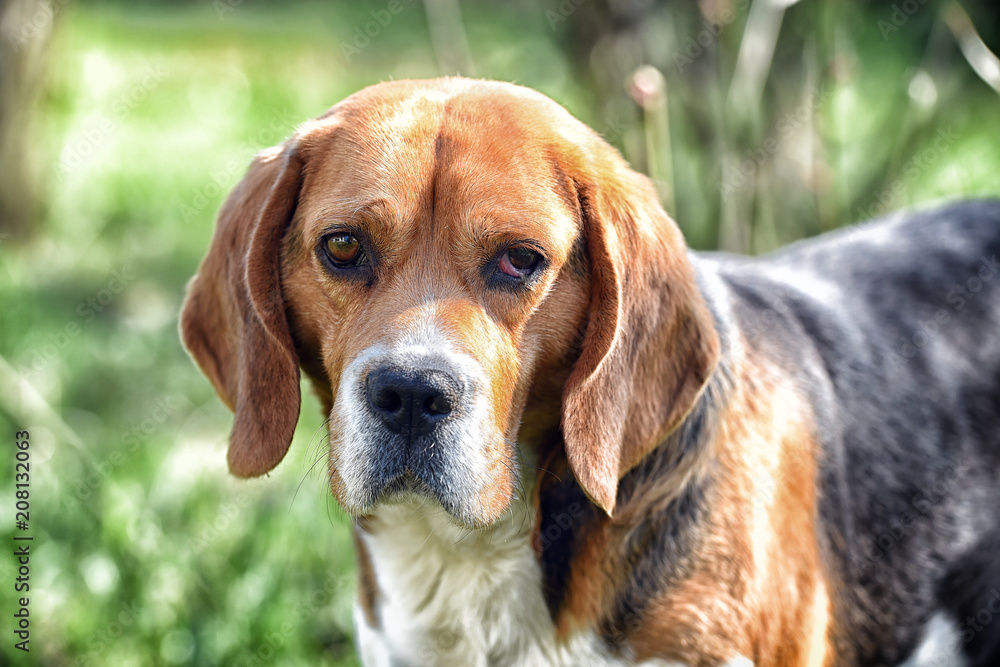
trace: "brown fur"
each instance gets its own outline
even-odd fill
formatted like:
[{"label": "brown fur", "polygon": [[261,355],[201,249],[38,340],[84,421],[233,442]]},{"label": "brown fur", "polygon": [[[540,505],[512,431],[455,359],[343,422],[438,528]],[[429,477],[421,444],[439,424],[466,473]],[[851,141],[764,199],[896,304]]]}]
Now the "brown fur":
[{"label": "brown fur", "polygon": [[222,210],[209,253],[191,284],[181,319],[181,330],[185,343],[228,407],[236,412],[228,459],[231,472],[240,477],[258,476],[272,469],[286,454],[298,417],[300,399],[298,361],[284,312],[284,304],[279,279],[279,248],[287,220],[298,199],[301,164],[293,145],[281,152],[269,151],[257,157],[243,181],[228,198]]},{"label": "brown fur", "polygon": [[[734,361],[734,392],[713,446],[617,506],[619,481],[680,425],[702,393],[718,362],[721,342],[695,281],[682,236],[660,207],[650,181],[632,171],[612,148],[545,97],[513,86],[447,79],[434,82],[396,82],[367,88],[300,129],[286,144],[257,158],[222,210],[211,248],[191,286],[181,322],[185,344],[236,416],[229,453],[230,469],[239,476],[261,475],[277,465],[288,449],[299,407],[298,367],[301,363],[329,414],[344,367],[365,348],[401,337],[431,297],[440,324],[461,349],[478,361],[490,379],[493,435],[481,444],[493,463],[492,479],[479,492],[482,526],[503,515],[517,486],[514,441],[533,448],[560,426],[564,440],[542,462],[552,473],[571,475],[604,514],[590,524],[572,565],[568,596],[556,619],[561,632],[599,624],[624,576],[617,546],[631,524],[652,506],[663,506],[714,457],[719,472],[691,575],[664,593],[627,634],[638,657],[661,656],[697,665],[716,664],[742,652],[760,667],[831,664],[825,656],[827,599],[815,542],[814,454],[809,411],[787,381],[757,357]],[[486,290],[481,268],[503,243],[531,239],[544,248],[549,267],[536,285],[524,295]],[[371,282],[337,279],[323,268],[314,250],[325,232],[345,228],[361,230],[377,254]],[[359,541],[362,608],[372,619],[378,593],[368,557]],[[344,446],[336,420],[330,422],[332,463]],[[342,501],[342,482],[331,462],[331,492]]]},{"label": "brown fur", "polygon": [[[600,626],[630,566],[619,547],[632,524],[652,507],[663,507],[690,478],[704,475],[708,461],[713,461],[715,482],[709,495],[707,519],[698,527],[701,540],[691,557],[694,566],[683,580],[665,590],[642,615],[626,618],[623,638],[639,659],[660,658],[695,666],[721,665],[736,655],[748,656],[757,667],[819,667],[835,665],[828,642],[830,599],[816,541],[814,437],[809,406],[796,391],[791,380],[753,352],[731,358],[733,379],[727,409],[720,415],[711,448],[673,476],[647,480],[613,515],[586,524],[586,539],[574,559],[566,597],[556,621],[564,637],[574,628]],[[565,474],[557,453],[543,463],[555,478]]]},{"label": "brown fur", "polygon": [[371,627],[378,627],[379,623],[377,608],[381,596],[369,551],[359,531],[355,530],[353,534],[358,580],[358,600],[366,621]]},{"label": "brown fur", "polygon": [[782,377],[765,360],[749,357],[736,365],[730,408],[721,416],[720,437],[713,443],[719,473],[702,542],[696,554],[695,573],[658,601],[632,637],[639,657],[666,656],[693,666],[718,664],[739,653],[752,659],[757,667],[809,666],[820,667],[826,663],[826,612],[829,602],[815,538],[815,465],[810,411],[787,377]]}]

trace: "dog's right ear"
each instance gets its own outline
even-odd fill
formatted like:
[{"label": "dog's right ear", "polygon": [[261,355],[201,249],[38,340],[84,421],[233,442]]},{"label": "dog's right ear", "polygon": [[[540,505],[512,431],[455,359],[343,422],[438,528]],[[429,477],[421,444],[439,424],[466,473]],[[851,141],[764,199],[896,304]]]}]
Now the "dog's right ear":
[{"label": "dog's right ear", "polygon": [[651,180],[630,169],[615,150],[600,139],[592,138],[589,152],[563,152],[564,172],[572,176],[580,212],[582,236],[587,248],[591,288],[591,305],[580,355],[565,385],[561,422],[568,462],[583,491],[610,516],[616,507],[619,480],[678,428],[697,402],[715,370],[720,356],[720,342],[713,317],[699,289],[681,231],[661,207]]},{"label": "dog's right ear", "polygon": [[259,476],[273,469],[287,453],[298,418],[300,406],[299,365],[286,317],[279,277],[279,254],[283,235],[295,211],[302,182],[303,166],[294,137],[285,145],[260,153],[254,160],[242,182],[230,194],[221,210],[211,245],[197,275],[191,281],[181,315],[180,329],[185,345],[226,405],[236,413],[228,453],[230,472],[239,477]]}]

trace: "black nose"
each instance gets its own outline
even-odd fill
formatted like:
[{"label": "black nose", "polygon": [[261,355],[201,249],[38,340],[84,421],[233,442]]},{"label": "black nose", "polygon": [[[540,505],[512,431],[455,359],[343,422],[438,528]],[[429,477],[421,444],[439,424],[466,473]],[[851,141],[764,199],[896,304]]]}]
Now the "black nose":
[{"label": "black nose", "polygon": [[438,423],[447,418],[452,411],[454,398],[457,394],[458,384],[449,374],[437,370],[407,371],[391,368],[373,370],[367,377],[367,391],[369,403],[390,431],[406,436],[427,434],[433,430]]}]

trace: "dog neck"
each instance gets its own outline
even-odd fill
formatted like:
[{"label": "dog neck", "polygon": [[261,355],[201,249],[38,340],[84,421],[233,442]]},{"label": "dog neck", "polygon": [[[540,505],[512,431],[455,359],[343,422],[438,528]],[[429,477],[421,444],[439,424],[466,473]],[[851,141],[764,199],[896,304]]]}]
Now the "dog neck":
[{"label": "dog neck", "polygon": [[440,506],[429,500],[413,498],[401,503],[382,507],[358,528],[378,583],[377,628],[370,626],[358,612],[358,643],[366,664],[397,664],[391,660],[403,660],[410,664],[475,665],[495,664],[542,665],[577,664],[572,656],[595,655],[587,638],[579,638],[567,645],[560,645],[543,593],[542,573],[530,540],[536,512],[526,501],[516,499],[502,519],[487,529],[472,530],[457,525]]},{"label": "dog neck", "polygon": [[[602,615],[582,617],[570,609],[579,606],[567,593],[586,596],[587,585],[596,592],[605,582],[602,577],[588,576],[589,582],[569,581],[584,543],[601,531],[623,531],[631,542],[664,543],[650,553],[682,568],[695,541],[705,481],[692,474],[655,514],[632,516],[628,526],[616,525],[587,499],[570,474],[557,485],[548,487],[535,504],[518,497],[499,521],[485,529],[472,530],[458,525],[435,501],[414,497],[382,508],[359,524],[358,533],[379,594],[370,615],[357,610],[358,645],[366,665],[413,664],[469,665],[634,665],[626,641],[634,612],[648,602],[638,581],[648,575],[645,561],[632,564],[621,583],[625,584]],[[635,495],[650,493],[646,483],[658,473],[653,459],[626,477],[622,510],[632,507]]]}]

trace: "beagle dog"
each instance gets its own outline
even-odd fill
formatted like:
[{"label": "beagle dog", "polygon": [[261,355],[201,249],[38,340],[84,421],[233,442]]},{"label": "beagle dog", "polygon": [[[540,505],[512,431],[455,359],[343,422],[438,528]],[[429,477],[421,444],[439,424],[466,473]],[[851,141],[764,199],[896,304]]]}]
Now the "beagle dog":
[{"label": "beagle dog", "polygon": [[329,488],[354,523],[358,579],[355,638],[363,663],[370,666],[681,665],[691,667],[994,666],[1000,658],[1000,201],[969,202],[890,218],[799,243],[762,259],[690,252],[647,178],[633,171],[613,148],[546,96],[511,84],[450,78],[382,83],[354,94],[255,160],[222,209],[211,247],[188,291],[180,325],[186,347],[235,415],[228,453],[230,471],[241,478],[266,474],[285,457],[300,411],[300,368],[322,401],[329,429]]}]

